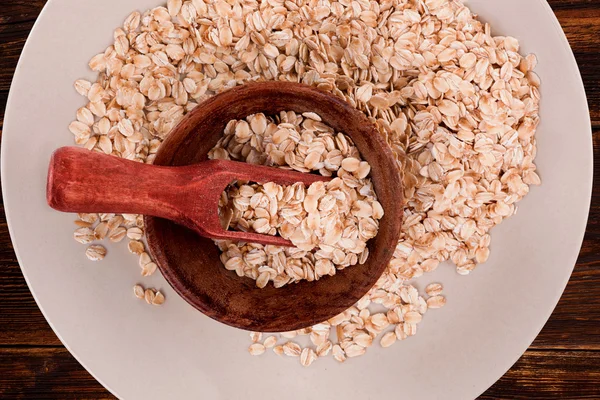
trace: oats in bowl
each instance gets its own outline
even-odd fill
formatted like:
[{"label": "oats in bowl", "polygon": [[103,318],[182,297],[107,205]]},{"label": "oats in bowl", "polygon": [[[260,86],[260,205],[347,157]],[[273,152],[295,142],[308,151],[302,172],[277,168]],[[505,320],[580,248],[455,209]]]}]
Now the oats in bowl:
[{"label": "oats in bowl", "polygon": [[302,280],[312,281],[358,263],[364,263],[368,256],[367,241],[376,236],[384,210],[377,200],[369,175],[371,167],[361,156],[349,137],[328,127],[316,113],[297,114],[291,111],[284,111],[274,118],[269,118],[262,114],[251,115],[244,120],[234,120],[228,123],[223,137],[209,153],[210,159],[225,159],[291,169],[301,172],[317,172],[321,175],[335,177],[331,182],[317,182],[307,188],[302,184],[284,187],[270,182],[263,185],[244,182],[233,183],[221,197],[220,212],[224,226],[233,229],[280,236],[291,241],[297,247],[291,248],[225,241],[218,242],[224,267],[255,280],[258,287],[264,288],[270,280],[277,287]]}]

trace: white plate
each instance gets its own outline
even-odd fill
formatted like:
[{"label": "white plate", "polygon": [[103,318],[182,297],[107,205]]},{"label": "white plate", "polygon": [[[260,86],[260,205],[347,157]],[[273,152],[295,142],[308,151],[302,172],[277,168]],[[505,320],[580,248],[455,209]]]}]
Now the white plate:
[{"label": "white plate", "polygon": [[67,128],[82,100],[73,89],[72,82],[79,77],[93,78],[86,61],[110,43],[112,32],[134,8],[142,10],[155,6],[154,0],[51,0],[43,11],[25,47],[11,90],[2,142],[2,182],[8,222],[20,265],[40,308],[64,344],[95,378],[123,399],[182,399],[186,398],[227,399],[391,398],[454,399],[474,398],[495,382],[523,353],[547,320],[566,285],[580,248],[589,209],[592,181],[592,141],[586,98],[578,69],[565,37],[549,6],[543,0],[471,0],[470,6],[492,24],[495,34],[509,34],[520,39],[524,52],[535,52],[540,60],[537,70],[543,81],[537,163],[544,182],[521,203],[519,213],[494,230],[490,261],[468,277],[459,277],[449,265],[419,282],[443,281],[449,303],[443,310],[428,312],[417,336],[385,350],[375,346],[363,357],[340,365],[329,358],[302,369],[297,360],[275,356],[251,357],[247,354],[248,335],[208,319],[175,295],[159,275],[150,282],[165,291],[168,300],[164,307],[151,307],[133,298],[131,288],[139,279],[139,269],[124,245],[111,247],[109,257],[97,265],[86,260],[83,247],[72,239],[73,216],[52,211],[45,204],[45,177],[50,154],[56,147],[73,144]]}]

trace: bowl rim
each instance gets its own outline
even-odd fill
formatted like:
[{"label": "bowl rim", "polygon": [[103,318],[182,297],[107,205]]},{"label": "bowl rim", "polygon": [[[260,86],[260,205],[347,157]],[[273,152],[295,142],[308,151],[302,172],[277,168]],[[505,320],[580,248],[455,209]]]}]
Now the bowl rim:
[{"label": "bowl rim", "polygon": [[[382,276],[391,260],[400,235],[400,227],[402,222],[404,201],[402,178],[397,160],[373,121],[368,119],[364,113],[353,107],[346,101],[317,88],[300,83],[275,81],[263,81],[249,83],[231,88],[207,99],[187,114],[168,135],[159,149],[154,162],[158,165],[173,165],[177,160],[178,152],[188,141],[184,139],[194,134],[196,124],[188,126],[194,117],[207,109],[216,109],[223,100],[239,101],[238,99],[251,95],[254,90],[259,89],[284,95],[292,92],[313,98],[317,101],[325,101],[355,115],[367,124],[363,128],[378,151],[378,159],[384,160],[390,176],[399,177],[393,185],[377,185],[373,182],[376,193],[386,190],[392,190],[396,201],[391,208],[384,206],[385,216],[379,223],[395,223],[399,228],[392,229],[391,246],[387,246],[383,251],[385,255],[380,262],[372,266],[376,270],[367,284],[362,284],[353,287],[352,292],[356,291],[360,295],[349,295],[347,302],[325,317],[314,317],[308,322],[298,319],[288,323],[283,330],[278,323],[258,323],[254,320],[234,317],[228,312],[215,313],[213,302],[194,292],[178,272],[178,268],[169,262],[170,255],[164,249],[159,236],[161,219],[145,215],[146,236],[148,250],[157,264],[163,276],[176,293],[197,310],[222,323],[241,329],[265,332],[276,332],[296,330],[325,321],[344,311],[353,305],[369,291]],[[275,289],[279,293],[292,286],[303,285],[314,285],[315,282],[302,281],[294,285],[287,285],[283,288]],[[240,279],[249,281],[256,290],[268,290],[269,286],[265,289],[256,289],[253,281],[245,277],[239,277],[232,271],[225,271]],[[373,246],[377,238],[369,240],[370,257],[373,257]],[[346,270],[338,270],[335,276],[321,279],[334,279]],[[334,127],[336,132],[345,131]],[[327,119],[323,117],[323,122],[328,123]]]}]

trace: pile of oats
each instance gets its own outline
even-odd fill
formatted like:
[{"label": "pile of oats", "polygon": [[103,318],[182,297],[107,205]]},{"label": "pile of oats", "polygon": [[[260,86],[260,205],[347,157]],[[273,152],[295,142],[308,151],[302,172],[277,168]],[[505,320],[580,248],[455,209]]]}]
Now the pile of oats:
[{"label": "pile of oats", "polygon": [[[296,331],[270,335],[263,339],[263,334],[256,332],[249,333],[253,343],[248,350],[251,355],[260,355],[270,348],[278,355],[285,355],[291,357],[300,357],[300,363],[304,366],[308,366],[319,357],[325,357],[331,354],[336,361],[343,362],[347,359],[363,355],[377,340],[382,347],[390,347],[397,341],[401,341],[416,334],[418,325],[421,321],[423,315],[429,309],[441,308],[445,303],[445,297],[441,295],[442,285],[435,283],[428,286],[426,290],[428,296],[427,300],[420,296],[416,288],[410,285],[399,284],[397,287],[386,290],[379,289],[377,285],[355,305],[332,319],[308,328]],[[310,345],[301,346],[298,341],[308,342],[301,336],[308,336]],[[369,306],[377,304],[379,312],[371,311]],[[385,308],[385,312],[380,312],[381,306]]]},{"label": "pile of oats", "polygon": [[291,241],[296,247],[290,248],[249,243],[217,242],[222,253],[221,260],[227,269],[255,280],[258,287],[263,288],[272,280],[276,288],[302,280],[314,281],[326,275],[333,276],[338,270],[367,261],[368,255],[367,241],[375,237],[379,228],[379,221],[383,216],[383,208],[377,200],[369,175],[371,168],[362,158],[350,138],[342,133],[336,133],[314,113],[297,114],[283,111],[274,120],[261,113],[249,116],[244,120],[233,120],[227,124],[223,137],[209,153],[210,159],[225,159],[291,169],[306,173],[316,171],[325,176],[333,176],[330,182],[316,182],[307,188],[301,182],[287,187],[271,183],[261,185],[237,181],[222,194],[219,210],[223,226],[237,230],[280,236]]},{"label": "pile of oats", "polygon": [[138,299],[145,300],[147,304],[152,305],[161,305],[164,303],[165,299],[164,295],[161,292],[151,288],[145,289],[144,290],[143,286],[138,284],[134,286],[133,290],[135,295]]},{"label": "pile of oats", "polygon": [[[80,80],[75,83],[76,90],[88,99],[88,104],[77,112],[77,120],[69,126],[77,143],[89,149],[143,162],[151,162],[161,142],[183,115],[214,93],[253,80],[283,80],[301,82],[332,93],[365,113],[374,122],[396,156],[403,172],[406,202],[404,223],[393,261],[369,296],[387,306],[389,313],[400,306],[419,312],[420,302],[400,305],[395,299],[405,282],[436,268],[440,262],[451,260],[461,274],[467,274],[489,257],[490,229],[516,212],[516,204],[527,194],[530,186],[541,183],[534,162],[536,154],[535,132],[539,122],[540,79],[535,73],[536,57],[519,55],[519,42],[510,36],[492,36],[490,25],[484,24],[459,0],[384,0],[380,1],[280,0],[236,0],[194,1],[169,0],[167,6],[132,14],[114,33],[114,44],[92,59],[89,66],[100,74],[95,82]],[[354,308],[347,312],[348,332],[370,321],[355,314]],[[331,351],[339,358],[362,352],[341,343]],[[144,254],[143,243],[134,238],[134,253]],[[75,234],[86,241],[96,236],[87,230]],[[315,358],[308,350],[302,358],[306,365]],[[297,347],[291,345],[279,351],[297,354]],[[410,331],[418,318],[411,314]],[[379,326],[383,317],[370,324]],[[438,298],[432,304],[444,304]]]}]

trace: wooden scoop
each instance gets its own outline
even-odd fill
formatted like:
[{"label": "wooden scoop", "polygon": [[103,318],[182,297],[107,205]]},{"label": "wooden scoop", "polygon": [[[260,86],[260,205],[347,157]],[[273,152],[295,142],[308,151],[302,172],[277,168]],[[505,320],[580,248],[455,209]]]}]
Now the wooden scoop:
[{"label": "wooden scoop", "polygon": [[319,181],[327,181],[331,178],[276,168],[223,160],[211,160],[188,166],[171,167],[148,165],[75,147],[64,147],[55,151],[50,162],[47,186],[47,202],[54,209],[65,212],[90,213],[115,213],[140,214],[168,219],[193,230],[205,237],[213,239],[250,242],[268,245],[293,246],[291,242],[281,237],[238,231],[228,231],[222,227],[218,212],[218,205],[221,194],[229,184],[236,180],[245,180],[260,183],[272,182],[283,185],[291,185],[300,181],[308,186]]},{"label": "wooden scoop", "polygon": [[[68,203],[91,206],[72,211],[146,212],[152,215],[163,215],[170,219],[146,216],[144,220],[148,252],[152,255],[165,279],[179,295],[195,308],[217,321],[243,329],[266,332],[283,332],[303,328],[329,319],[346,310],[364,296],[380,277],[389,263],[399,239],[403,214],[403,191],[397,161],[373,122],[343,99],[305,85],[287,82],[261,82],[244,85],[224,91],[208,99],[185,115],[160,146],[152,167],[136,164],[117,158],[109,158],[113,166],[99,170],[95,161],[88,168],[76,163],[77,158],[63,156],[74,150],[59,150],[52,161],[51,175],[61,174],[69,177],[70,187],[59,187],[57,177],[50,177],[49,204],[59,209]],[[377,236],[368,242],[369,256],[364,264],[358,264],[316,281],[305,280],[279,288],[270,285],[258,290],[254,281],[226,269],[221,262],[219,249],[212,240],[198,234],[197,223],[188,219],[197,213],[196,209],[181,209],[182,205],[214,210],[213,226],[218,226],[216,214],[217,200],[202,200],[199,189],[191,183],[191,176],[198,176],[198,172],[183,174],[175,171],[183,171],[207,160],[209,151],[221,140],[227,121],[243,119],[255,113],[277,116],[281,111],[314,112],[337,132],[342,132],[349,136],[365,161],[371,165],[371,177],[376,194],[385,211]],[[245,178],[247,172],[253,181],[259,176],[249,172],[249,165],[243,164],[241,172],[230,175],[210,192],[217,196],[229,179]],[[108,177],[112,174],[120,174],[130,168],[150,169],[151,173],[127,173],[128,181],[118,187]],[[308,179],[323,180],[320,176],[295,175],[289,183]],[[82,150],[77,150],[86,157],[104,157]],[[148,209],[139,208],[140,202]],[[107,207],[117,205],[128,208]]]}]

